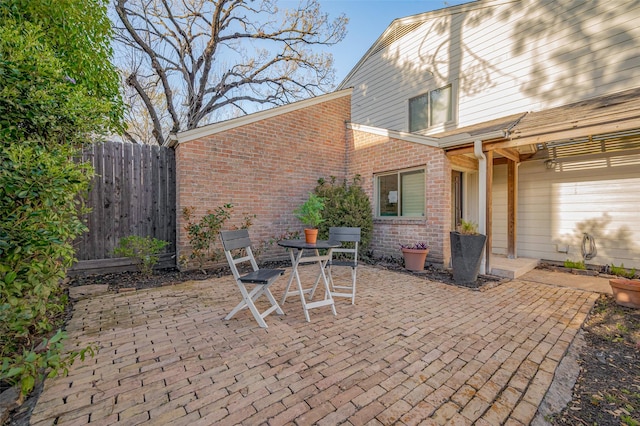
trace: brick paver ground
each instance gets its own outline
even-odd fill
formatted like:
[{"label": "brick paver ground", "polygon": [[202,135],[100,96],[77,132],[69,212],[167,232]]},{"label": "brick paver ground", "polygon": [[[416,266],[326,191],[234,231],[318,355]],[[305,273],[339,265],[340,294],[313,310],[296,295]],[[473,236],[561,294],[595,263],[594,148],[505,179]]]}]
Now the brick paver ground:
[{"label": "brick paver ground", "polygon": [[[517,280],[480,292],[425,280],[419,277],[363,266],[359,270],[356,306],[337,298],[337,317],[327,306],[310,311],[311,323],[306,323],[299,299],[290,297],[282,307],[287,314],[267,316],[268,329],[260,329],[246,309],[227,322],[222,318],[239,301],[239,293],[231,277],[134,292],[104,295],[77,301],[68,328],[70,347],[83,347],[93,342],[99,349],[95,357],[72,366],[68,376],[48,380],[30,419],[33,425],[126,424],[210,425],[214,424],[323,425],[418,425],[518,425],[529,424],[552,381],[557,366],[597,298],[595,293]],[[282,295],[286,281],[285,276],[273,286],[277,300]],[[303,280],[318,272],[311,264],[301,268]]]}]

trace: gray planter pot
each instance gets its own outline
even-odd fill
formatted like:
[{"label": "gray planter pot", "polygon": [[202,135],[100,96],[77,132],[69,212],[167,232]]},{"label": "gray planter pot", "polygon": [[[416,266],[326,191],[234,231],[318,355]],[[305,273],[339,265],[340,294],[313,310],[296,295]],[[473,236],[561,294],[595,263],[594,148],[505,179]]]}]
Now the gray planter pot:
[{"label": "gray planter pot", "polygon": [[461,284],[468,283],[472,283],[476,281],[478,276],[483,250],[486,240],[486,236],[480,234],[472,235],[462,234],[453,230],[450,234],[450,238],[452,259],[453,277],[456,282]]}]

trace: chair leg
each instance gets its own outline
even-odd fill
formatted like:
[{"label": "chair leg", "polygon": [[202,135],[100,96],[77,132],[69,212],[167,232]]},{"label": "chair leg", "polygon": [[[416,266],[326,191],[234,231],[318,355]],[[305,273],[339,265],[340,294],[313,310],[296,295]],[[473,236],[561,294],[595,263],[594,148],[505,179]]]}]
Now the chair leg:
[{"label": "chair leg", "polygon": [[355,304],[356,288],[356,280],[357,268],[352,268],[352,304]]},{"label": "chair leg", "polygon": [[[260,327],[265,328],[269,328],[263,318],[275,310],[279,314],[284,314],[284,313],[278,304],[267,286],[261,285],[256,285],[254,289],[247,293],[246,287],[241,283],[237,283],[242,294],[243,300],[224,318],[227,320],[231,319],[236,313],[245,308],[249,308],[249,309]],[[262,313],[258,310],[254,303],[263,293],[267,296],[272,306],[264,312]]]},{"label": "chair leg", "polygon": [[284,312],[279,305],[271,292],[269,288],[265,288],[264,291],[265,294],[269,300],[272,306],[270,309],[271,310],[275,309],[276,313],[280,315],[284,315]]},{"label": "chair leg", "polygon": [[[351,267],[351,284],[335,285],[332,275],[332,267],[330,264],[327,269],[328,280],[331,291],[334,297],[351,297],[351,304],[355,304],[356,287],[356,283],[357,277],[356,268]],[[344,292],[344,293],[338,291],[341,290],[349,290],[349,293]]]},{"label": "chair leg", "polygon": [[332,275],[332,265],[329,265],[327,269],[327,273],[329,280],[329,285],[332,292],[335,292],[335,287]]}]

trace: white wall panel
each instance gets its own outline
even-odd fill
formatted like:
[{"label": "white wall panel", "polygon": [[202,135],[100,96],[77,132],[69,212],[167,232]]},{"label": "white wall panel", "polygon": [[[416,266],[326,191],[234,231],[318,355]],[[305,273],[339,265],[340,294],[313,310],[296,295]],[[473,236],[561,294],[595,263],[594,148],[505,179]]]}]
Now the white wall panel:
[{"label": "white wall panel", "polygon": [[[518,234],[518,256],[563,261],[567,259],[582,260],[581,248],[584,232],[595,237],[598,253],[589,263],[602,265],[614,263],[618,266],[623,263],[627,267],[640,268],[640,155],[634,155],[618,162],[616,157],[602,158],[596,161],[579,162],[564,160],[551,170],[546,169],[542,162],[525,162],[520,166]],[[506,184],[506,179],[499,170],[494,183],[494,193]],[[494,228],[502,220],[499,213],[495,211],[502,203],[499,197],[494,199]],[[569,247],[569,253],[558,253],[558,247]],[[497,244],[502,244],[501,239],[494,237]]]},{"label": "white wall panel", "polygon": [[450,83],[457,87],[458,120],[457,125],[461,127],[520,112],[541,110],[636,87],[640,78],[640,24],[640,2],[600,0],[587,1],[551,0],[523,0],[519,2],[491,1],[468,7],[468,11],[451,15],[441,12],[425,15],[432,17],[419,27],[366,60],[343,85],[354,88],[352,100],[352,122],[407,132],[407,102],[410,98]]}]

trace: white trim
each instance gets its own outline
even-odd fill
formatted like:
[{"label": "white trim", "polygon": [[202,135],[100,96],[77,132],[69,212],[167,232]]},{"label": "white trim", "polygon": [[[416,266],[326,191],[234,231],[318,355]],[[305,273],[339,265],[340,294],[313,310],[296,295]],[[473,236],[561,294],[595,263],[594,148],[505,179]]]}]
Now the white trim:
[{"label": "white trim", "polygon": [[477,140],[486,140],[502,138],[507,138],[509,134],[509,131],[505,129],[506,130],[498,130],[480,134],[472,135],[468,133],[462,133],[444,137],[439,139],[439,147],[444,149],[445,148],[450,148],[471,143],[473,143]]},{"label": "white trim", "polygon": [[170,139],[169,146],[173,146],[211,135],[256,122],[315,105],[326,102],[346,96],[351,95],[353,89],[345,89],[308,99],[250,114],[240,117],[212,124],[178,133]]},{"label": "white trim", "polygon": [[427,202],[426,191],[423,195],[423,216],[405,216],[399,214],[395,216],[380,216],[380,204],[379,181],[380,177],[389,176],[396,176],[397,180],[399,194],[398,201],[398,211],[401,211],[401,201],[403,196],[401,188],[402,175],[414,172],[422,172],[423,174],[425,192],[427,187],[427,166],[418,166],[404,169],[398,169],[390,170],[373,174],[374,186],[374,211],[374,219],[379,220],[392,220],[396,219],[411,220],[423,220],[427,218]]},{"label": "white trim", "polygon": [[[479,200],[478,201],[478,231],[482,234],[487,235],[487,189],[487,159],[482,150],[482,140],[478,139],[474,141],[474,154],[478,161],[479,180],[478,185]],[[482,253],[480,268],[480,273],[483,274],[487,273],[486,256],[486,251],[492,249],[485,244]]]},{"label": "white trim", "polygon": [[366,125],[351,123],[347,123],[347,128],[353,130],[384,136],[414,143],[417,143],[433,147],[439,147],[439,139],[432,137],[403,132],[395,131]]}]

